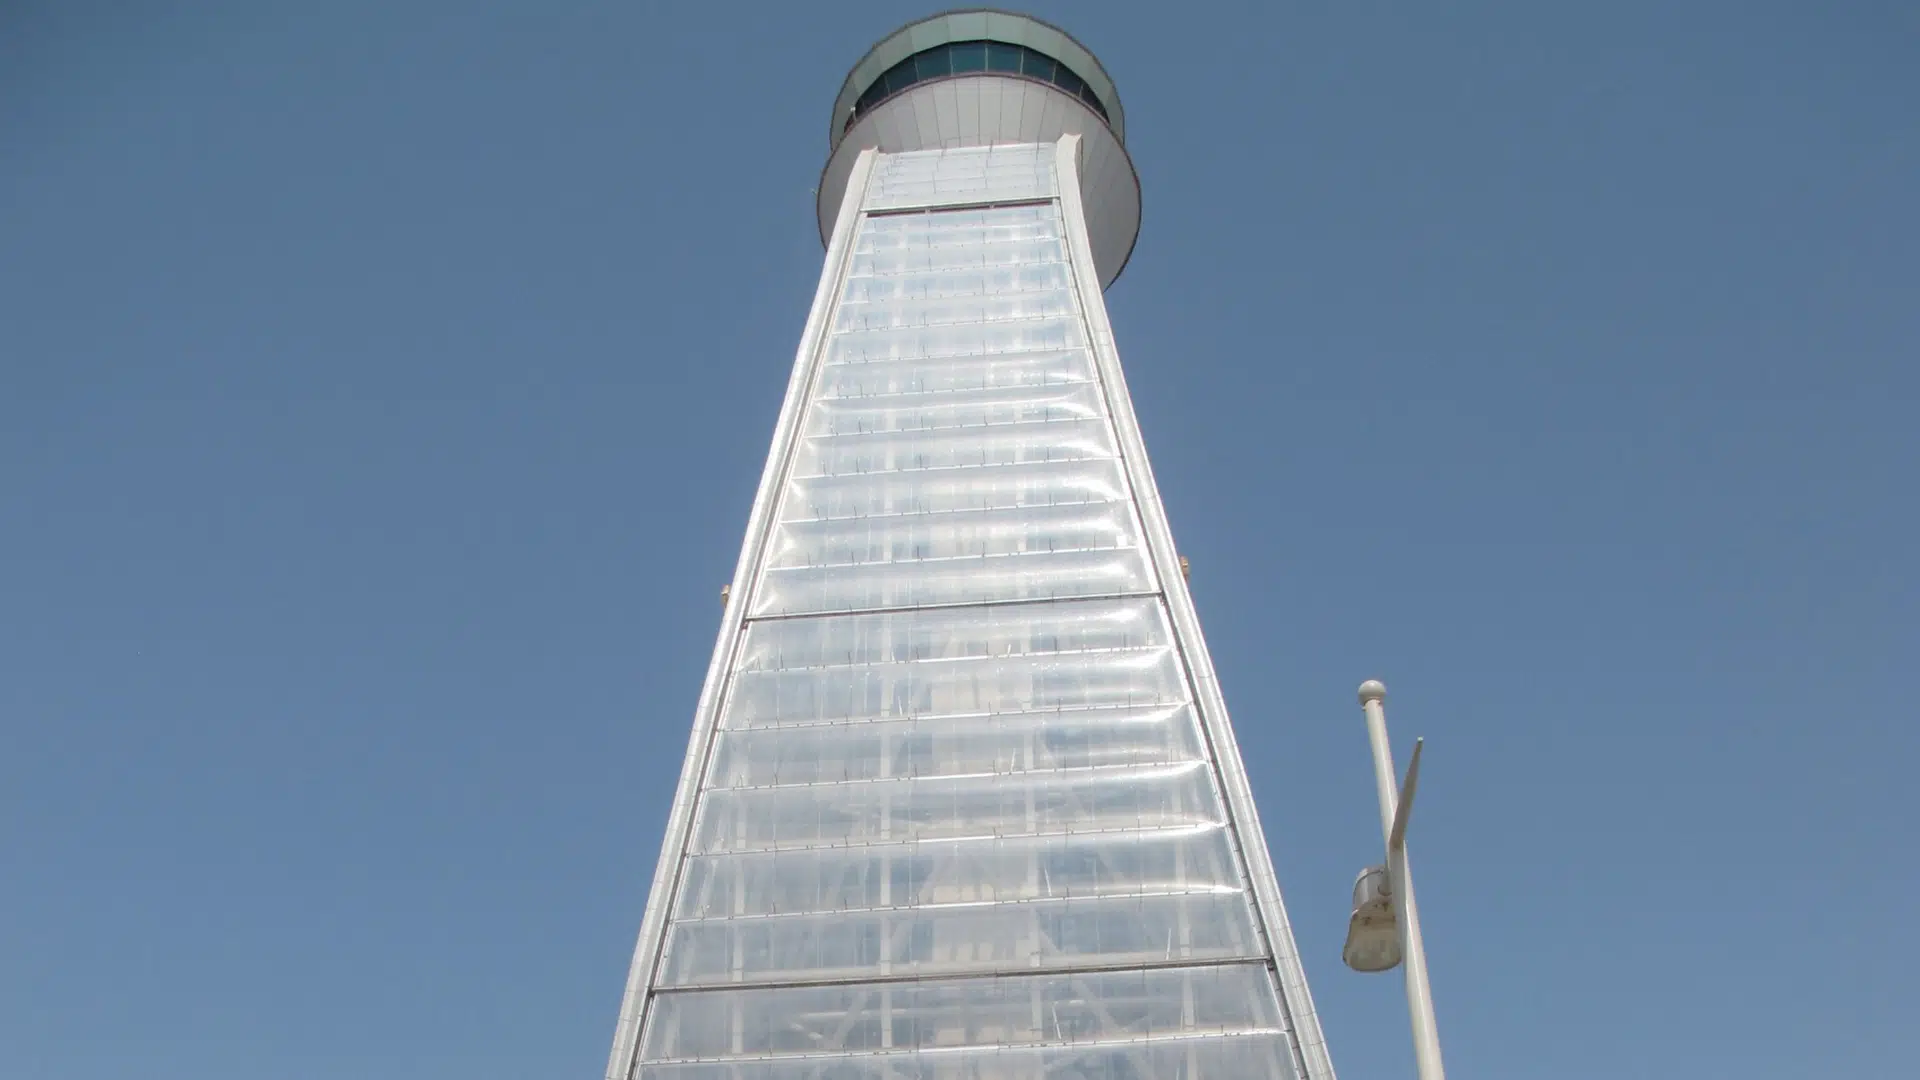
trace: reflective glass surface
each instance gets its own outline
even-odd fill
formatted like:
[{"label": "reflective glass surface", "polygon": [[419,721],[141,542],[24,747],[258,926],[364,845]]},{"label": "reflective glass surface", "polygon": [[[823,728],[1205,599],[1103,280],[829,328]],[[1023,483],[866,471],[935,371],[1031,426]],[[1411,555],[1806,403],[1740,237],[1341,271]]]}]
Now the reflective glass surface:
[{"label": "reflective glass surface", "polygon": [[1276,1080],[1294,1075],[1285,1058],[1280,1019],[1262,967],[1237,964],[1138,971],[914,981],[884,987],[835,986],[729,990],[663,995],[658,1024],[649,1030],[643,1048],[646,1076],[679,1080],[782,1080],[821,1077],[850,1080],[1031,1080],[1042,1076],[1086,1080]]},{"label": "reflective glass surface", "polygon": [[986,70],[986,55],[987,45],[983,42],[965,42],[950,46],[952,71],[957,74],[972,71]]},{"label": "reflective glass surface", "polygon": [[1025,46],[989,41],[965,41],[939,45],[915,54],[886,70],[859,96],[846,122],[846,128],[884,101],[917,83],[983,70],[1018,75],[1054,85],[1087,104],[1102,119],[1108,119],[1108,111],[1085,81],[1064,64]]},{"label": "reflective glass surface", "polygon": [[[857,242],[855,259],[847,304],[872,304],[871,289],[889,290],[888,295],[911,296],[914,290],[932,290],[973,304],[1035,292],[1064,295],[1066,256],[1057,211],[1029,208],[1006,208],[989,215],[955,211],[937,216],[876,216],[868,219]],[[871,211],[944,204],[1050,200],[1056,194],[1052,147],[1024,145],[962,148],[933,153],[888,155],[876,169],[866,204]],[[1021,285],[969,282],[956,289],[949,277],[925,278],[920,271],[986,267],[1022,269]],[[916,326],[903,313],[869,306],[843,310],[834,328],[843,334],[873,328],[856,321],[883,315],[899,326]],[[873,358],[883,350],[897,351],[898,334],[893,339],[859,338],[836,342],[842,355]],[[957,349],[935,347],[929,356],[954,355]],[[1052,285],[1035,284],[1042,277]]]}]

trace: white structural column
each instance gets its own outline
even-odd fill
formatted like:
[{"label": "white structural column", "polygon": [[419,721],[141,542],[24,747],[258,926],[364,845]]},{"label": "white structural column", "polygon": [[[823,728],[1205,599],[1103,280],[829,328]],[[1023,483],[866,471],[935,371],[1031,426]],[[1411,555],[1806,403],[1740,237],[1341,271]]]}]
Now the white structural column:
[{"label": "white structural column", "polygon": [[1444,1071],[1416,901],[1405,840],[1405,822],[1399,818],[1399,792],[1384,715],[1385,686],[1371,679],[1360,687],[1359,696],[1366,720],[1373,759],[1384,839],[1388,849],[1388,872],[1401,944],[1417,1070],[1420,1080],[1444,1080]]},{"label": "white structural column", "polygon": [[[707,755],[729,671],[743,629],[741,615],[747,589],[738,584],[727,586],[725,612],[695,712],[695,718],[623,998],[607,1073],[608,1080],[624,1080],[635,1073],[641,1022],[645,1013],[700,784],[707,767]],[[840,223],[829,240],[821,277],[800,343],[732,581],[745,583],[758,566],[803,408],[806,388],[814,374],[836,298],[835,291],[851,256],[853,230],[878,153],[866,150],[859,158],[843,200]]]}]

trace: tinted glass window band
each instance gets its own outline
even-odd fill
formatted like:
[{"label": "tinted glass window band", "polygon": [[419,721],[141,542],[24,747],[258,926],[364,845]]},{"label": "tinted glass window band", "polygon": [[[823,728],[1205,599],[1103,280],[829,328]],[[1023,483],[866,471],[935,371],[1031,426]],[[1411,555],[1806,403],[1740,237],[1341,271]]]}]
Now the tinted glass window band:
[{"label": "tinted glass window band", "polygon": [[921,83],[983,70],[1026,78],[1053,85],[1086,104],[1104,120],[1110,120],[1106,109],[1086,81],[1050,56],[1019,45],[978,40],[942,44],[909,56],[880,74],[859,96],[844,127],[850,128],[859,118],[898,93]]}]

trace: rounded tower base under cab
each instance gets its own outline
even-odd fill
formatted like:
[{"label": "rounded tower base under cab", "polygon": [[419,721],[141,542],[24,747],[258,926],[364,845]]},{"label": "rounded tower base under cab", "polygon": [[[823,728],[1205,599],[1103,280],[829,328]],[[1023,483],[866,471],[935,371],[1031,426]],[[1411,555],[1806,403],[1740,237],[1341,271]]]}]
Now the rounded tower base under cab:
[{"label": "rounded tower base under cab", "polygon": [[1080,188],[1095,265],[1103,287],[1110,286],[1124,268],[1137,239],[1142,215],[1139,180],[1124,144],[1125,116],[1114,84],[1093,54],[1062,30],[1029,16],[991,10],[945,12],[910,24],[881,39],[853,68],[836,99],[830,124],[830,155],[817,191],[817,212],[823,245],[831,235],[854,164],[862,149],[874,148],[887,153],[987,145],[1049,143],[1069,134],[1081,135]]}]

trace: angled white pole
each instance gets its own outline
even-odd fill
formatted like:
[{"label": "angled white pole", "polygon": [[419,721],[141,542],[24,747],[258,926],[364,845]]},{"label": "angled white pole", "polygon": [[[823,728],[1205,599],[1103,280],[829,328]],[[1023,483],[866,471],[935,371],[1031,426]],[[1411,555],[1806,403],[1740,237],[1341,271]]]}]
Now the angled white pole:
[{"label": "angled white pole", "polygon": [[1417,738],[1405,779],[1401,785],[1394,816],[1387,837],[1387,847],[1390,852],[1404,847],[1406,830],[1409,823],[1417,789],[1421,757],[1424,744],[1423,739]]},{"label": "angled white pole", "polygon": [[1359,687],[1359,699],[1365,714],[1373,756],[1383,832],[1388,848],[1388,873],[1402,949],[1417,1071],[1420,1080],[1445,1080],[1418,913],[1404,837],[1417,787],[1422,742],[1417,739],[1404,790],[1396,795],[1394,769],[1384,716],[1385,686],[1377,680],[1368,680]]}]

